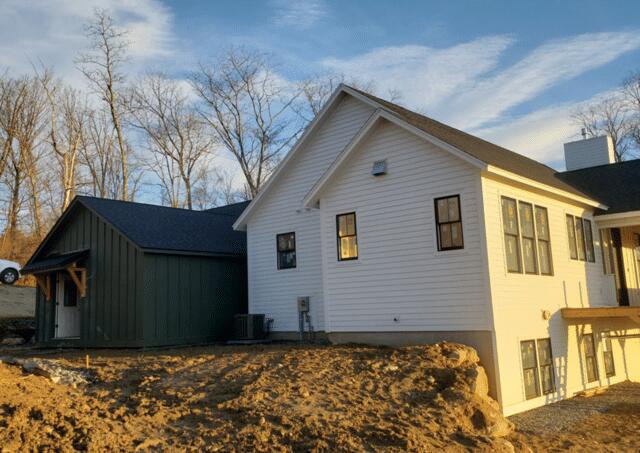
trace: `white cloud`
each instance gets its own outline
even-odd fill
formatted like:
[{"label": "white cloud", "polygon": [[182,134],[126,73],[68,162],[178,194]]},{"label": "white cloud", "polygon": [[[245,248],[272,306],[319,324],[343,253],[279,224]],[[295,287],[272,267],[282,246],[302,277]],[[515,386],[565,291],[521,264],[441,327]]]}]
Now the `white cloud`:
[{"label": "white cloud", "polygon": [[135,70],[144,62],[171,55],[173,42],[172,25],[172,16],[167,8],[157,0],[4,0],[0,17],[0,66],[17,73],[30,71],[33,64],[43,63],[54,68],[58,75],[73,84],[83,83],[82,78],[73,63],[75,57],[86,48],[87,42],[84,27],[96,8],[103,9],[113,16],[118,25],[129,30],[131,70]]},{"label": "white cloud", "polygon": [[471,133],[536,160],[547,163],[560,170],[564,168],[563,143],[578,139],[580,135],[580,127],[572,121],[572,113],[581,106],[585,106],[616,95],[615,91],[607,91],[598,94],[587,100],[579,102],[571,102],[553,105],[503,122],[496,126],[471,130]]},{"label": "white cloud", "polygon": [[414,45],[387,47],[379,48],[350,59],[329,58],[322,61],[322,65],[330,70],[365,81],[372,80],[380,93],[398,90],[402,96],[402,100],[410,107],[419,110],[431,110],[452,97],[461,89],[470,85],[480,76],[495,68],[502,54],[512,43],[512,38],[505,36],[488,36],[466,43],[443,49]]},{"label": "white cloud", "polygon": [[517,63],[496,75],[479,81],[469,86],[439,110],[444,119],[464,128],[476,127],[499,118],[511,108],[531,99],[558,83],[572,79],[584,73],[613,61],[626,52],[640,48],[640,32],[630,32],[591,33],[543,44]]},{"label": "white cloud", "polygon": [[323,0],[272,0],[272,5],[275,10],[274,23],[279,26],[283,26],[292,27],[299,30],[306,30],[310,28],[314,25],[328,13],[327,8]]}]

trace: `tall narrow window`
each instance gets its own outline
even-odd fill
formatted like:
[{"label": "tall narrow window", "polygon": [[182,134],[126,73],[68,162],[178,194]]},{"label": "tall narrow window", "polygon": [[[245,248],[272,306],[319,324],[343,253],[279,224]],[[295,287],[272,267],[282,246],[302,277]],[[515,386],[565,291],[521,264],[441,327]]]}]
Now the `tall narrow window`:
[{"label": "tall narrow window", "polygon": [[573,215],[567,215],[567,228],[570,251],[570,255],[572,259],[584,261],[595,262],[595,254],[594,250],[592,224],[590,220],[572,216]]},{"label": "tall narrow window", "polygon": [[570,251],[570,255],[571,259],[578,259],[577,250],[575,230],[574,219],[572,215],[567,215],[566,218],[567,225],[568,239]]},{"label": "tall narrow window", "polygon": [[580,218],[576,217],[574,221],[576,233],[575,235],[576,239],[577,247],[578,260],[585,261],[585,252],[584,231],[583,224]]},{"label": "tall narrow window", "polygon": [[598,373],[597,360],[593,335],[592,333],[582,334],[582,346],[584,354],[585,359],[585,363],[587,378],[587,382],[590,383],[598,380]]},{"label": "tall narrow window", "polygon": [[526,399],[534,398],[540,396],[540,391],[536,351],[535,340],[521,341],[521,350],[523,373],[525,395]]},{"label": "tall narrow window", "polygon": [[347,260],[353,260],[358,258],[357,232],[356,225],[356,213],[340,214],[336,217],[337,229],[338,260],[342,261]]},{"label": "tall narrow window", "polygon": [[550,339],[537,339],[537,345],[538,359],[540,371],[540,379],[543,394],[554,393],[555,388],[552,353]]},{"label": "tall narrow window", "polygon": [[590,262],[595,262],[595,254],[594,250],[593,237],[592,226],[591,221],[587,219],[583,219],[584,229],[585,242],[586,260]]},{"label": "tall narrow window", "polygon": [[436,222],[438,250],[441,251],[460,249],[464,247],[463,241],[462,222],[461,217],[460,198],[458,194],[454,196],[443,197],[435,200]]},{"label": "tall narrow window", "polygon": [[277,236],[277,251],[278,261],[277,259],[278,269],[286,269],[295,268],[297,264],[296,261],[296,250],[295,235],[294,231],[289,233],[279,234]]},{"label": "tall narrow window", "polygon": [[531,204],[523,202],[518,202],[522,241],[524,272],[530,274],[537,274],[538,272],[537,266],[536,245],[533,209]]},{"label": "tall narrow window", "polygon": [[521,273],[520,245],[519,242],[519,236],[518,217],[515,200],[509,198],[503,197],[502,202],[503,225],[505,245],[507,264],[507,271]]},{"label": "tall narrow window", "polygon": [[538,252],[540,267],[540,273],[544,275],[553,275],[551,243],[549,229],[547,208],[536,206],[535,211],[536,229],[538,245]]},{"label": "tall narrow window", "polygon": [[604,348],[603,355],[604,355],[604,359],[605,373],[607,377],[615,376],[616,372],[615,371],[615,367],[612,346],[611,338],[607,336],[604,340],[603,344]]}]

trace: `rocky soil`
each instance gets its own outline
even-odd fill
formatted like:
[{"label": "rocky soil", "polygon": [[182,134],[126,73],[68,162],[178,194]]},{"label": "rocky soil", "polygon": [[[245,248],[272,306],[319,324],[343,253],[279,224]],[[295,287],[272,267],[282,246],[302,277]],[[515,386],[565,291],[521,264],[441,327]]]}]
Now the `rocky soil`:
[{"label": "rocky soil", "polygon": [[[457,344],[443,343],[436,345],[394,349],[363,346],[218,346],[149,352],[127,351],[91,351],[89,374],[91,383],[75,385],[55,383],[45,374],[24,368],[24,363],[0,364],[0,446],[6,451],[128,450],[255,451],[469,451],[510,451],[526,449],[520,436],[511,434],[513,425],[501,415],[495,402],[488,397],[486,376],[474,350]],[[84,352],[47,354],[45,365],[53,363],[78,372],[86,366]]]}]

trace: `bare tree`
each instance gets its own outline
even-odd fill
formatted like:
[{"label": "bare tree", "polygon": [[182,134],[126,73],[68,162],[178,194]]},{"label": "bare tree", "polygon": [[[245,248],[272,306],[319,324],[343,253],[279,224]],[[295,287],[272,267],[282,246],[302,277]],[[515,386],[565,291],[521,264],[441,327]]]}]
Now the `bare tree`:
[{"label": "bare tree", "polygon": [[576,110],[573,114],[573,118],[576,123],[584,129],[589,137],[594,137],[602,135],[609,135],[612,139],[614,146],[616,161],[621,161],[628,157],[628,154],[631,149],[629,140],[631,131],[632,131],[628,107],[624,100],[619,96],[612,96],[592,105]]},{"label": "bare tree", "polygon": [[[196,172],[206,159],[212,155],[215,142],[199,114],[196,112],[178,83],[161,74],[147,76],[137,84],[132,96],[132,124],[143,132],[147,139],[149,151],[158,155],[152,161],[153,170],[160,178],[166,193],[170,195],[171,205],[178,205],[193,209],[192,194]],[[184,200],[180,200],[180,191],[184,189]],[[180,179],[180,185],[175,179],[176,174]]]},{"label": "bare tree", "polygon": [[126,110],[123,95],[125,79],[122,69],[127,60],[127,52],[129,44],[126,38],[126,32],[117,28],[112,19],[105,11],[96,10],[93,20],[86,28],[87,36],[91,41],[91,50],[87,53],[80,55],[76,62],[95,92],[107,107],[115,133],[117,146],[119,153],[121,188],[120,198],[127,201],[130,197],[129,186],[129,171],[128,164],[129,148],[123,133],[123,120]]},{"label": "bare tree", "polygon": [[640,149],[640,71],[637,71],[626,78],[623,84],[623,91],[626,102],[630,111],[631,135],[635,144],[636,149]]},{"label": "bare tree", "polygon": [[202,102],[201,114],[219,141],[236,159],[245,178],[247,189],[252,197],[256,195],[278,162],[281,156],[297,138],[303,129],[293,107],[300,94],[299,90],[283,83],[275,74],[265,55],[241,49],[228,49],[213,66],[200,65],[199,71],[192,76],[192,85]]},{"label": "bare tree", "polygon": [[49,73],[45,72],[40,78],[41,83],[46,95],[49,106],[49,127],[48,138],[54,156],[58,162],[59,172],[59,179],[61,187],[61,198],[57,212],[62,212],[69,205],[77,190],[77,183],[76,179],[79,154],[82,144],[87,111],[85,104],[81,99],[81,95],[75,90],[53,81]]},{"label": "bare tree", "polygon": [[116,146],[116,137],[107,113],[99,110],[88,112],[84,132],[81,136],[81,146],[79,154],[79,165],[82,171],[82,181],[78,183],[86,193],[102,198],[118,198],[120,194],[119,169],[120,168]]}]

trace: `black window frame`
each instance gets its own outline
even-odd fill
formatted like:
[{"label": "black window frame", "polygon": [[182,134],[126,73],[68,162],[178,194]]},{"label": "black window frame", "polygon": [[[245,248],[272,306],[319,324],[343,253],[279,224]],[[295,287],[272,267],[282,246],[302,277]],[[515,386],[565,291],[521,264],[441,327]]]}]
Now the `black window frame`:
[{"label": "black window frame", "polygon": [[[357,223],[357,219],[356,212],[355,211],[351,212],[343,213],[336,215],[336,228],[337,250],[337,255],[338,261],[350,261],[357,260],[359,256],[358,240]],[[356,255],[353,257],[349,257],[343,258],[342,255],[341,239],[348,237],[354,237],[355,239]],[[354,234],[351,235],[347,234],[340,236],[340,218],[348,215],[353,215],[354,223]]]},{"label": "black window frame", "polygon": [[[549,276],[553,276],[554,274],[552,243],[549,220],[548,209],[542,206],[534,205],[535,228],[537,239],[538,267],[540,275]],[[541,263],[540,252],[541,245],[546,246],[549,262],[549,272],[543,272]],[[546,230],[545,234],[546,238],[540,236],[541,227],[538,223],[538,212],[543,210],[546,221]]]},{"label": "black window frame", "polygon": [[[536,349],[538,366],[540,375],[539,380],[541,391],[543,395],[551,394],[555,392],[555,375],[553,363],[553,351],[551,342],[550,338],[542,338],[536,340]],[[548,341],[549,363],[542,363],[540,356],[540,343]],[[544,386],[543,374],[543,370],[548,371],[549,373],[551,386],[550,389],[545,389]]]},{"label": "black window frame", "polygon": [[[277,265],[277,269],[280,270],[293,269],[297,268],[297,248],[296,235],[295,231],[291,232],[276,234],[276,247]],[[280,250],[280,238],[284,236],[289,236],[293,234],[293,249]],[[283,266],[281,260],[281,256],[285,254],[289,254],[293,252],[293,265]]]},{"label": "black window frame", "polygon": [[[596,262],[594,242],[593,241],[593,225],[590,219],[569,214],[567,214],[567,233],[570,249],[570,258],[573,260],[594,263]],[[574,228],[570,228],[570,223]]]},{"label": "black window frame", "polygon": [[603,343],[603,360],[605,372],[605,376],[608,378],[616,375],[616,370],[615,363],[612,346],[611,338],[609,336],[605,336]]},{"label": "black window frame", "polygon": [[[502,221],[503,236],[515,237],[516,241],[516,255],[517,260],[518,268],[517,270],[509,269],[508,264],[508,258],[507,261],[507,271],[510,273],[517,273],[521,274],[523,271],[522,254],[520,240],[520,223],[519,218],[518,205],[517,200],[506,196],[502,196],[500,205],[501,209]],[[513,202],[515,214],[516,233],[508,233],[505,228],[504,206],[503,203],[506,199],[510,202]],[[503,240],[505,243],[505,254],[506,252],[506,241],[504,237]]]},{"label": "black window frame", "polygon": [[[464,244],[463,225],[461,213],[461,201],[460,194],[453,195],[443,196],[434,199],[435,221],[436,226],[437,246],[437,251],[447,251],[464,249]],[[447,210],[448,208],[448,199],[457,198],[458,214],[458,220],[452,221],[440,221],[440,217],[439,213],[438,204],[439,200],[447,200]],[[451,225],[454,224],[460,224],[460,235],[461,245],[453,245],[446,247],[442,247],[442,238],[441,227],[444,225]]]},{"label": "black window frame", "polygon": [[[527,394],[527,389],[526,384],[524,387],[525,399],[528,400],[536,398],[542,396],[541,390],[539,373],[538,368],[539,368],[538,363],[537,345],[535,340],[520,340],[521,365],[524,379],[528,371],[533,370],[533,375],[535,383],[535,394]],[[525,366],[523,351],[523,346],[528,343],[533,344],[533,358],[535,363],[531,366]]]},{"label": "black window frame", "polygon": [[[582,342],[581,346],[583,351],[585,363],[585,371],[587,383],[591,383],[599,381],[599,372],[597,360],[597,352],[595,340],[593,333],[584,333],[581,337]],[[589,362],[592,362],[593,371],[594,373],[593,377],[589,377]],[[589,341],[592,351],[589,355],[586,345],[586,341]]]},{"label": "black window frame", "polygon": [[[522,269],[525,274],[534,275],[539,275],[539,268],[537,248],[537,241],[535,223],[535,216],[534,205],[531,203],[518,200],[517,203],[518,216],[520,224],[519,232],[520,236],[522,264]],[[525,226],[521,208],[529,209],[531,217],[531,236],[525,236]],[[533,271],[527,269],[527,263],[525,257],[525,242],[530,240],[533,257]]]}]

